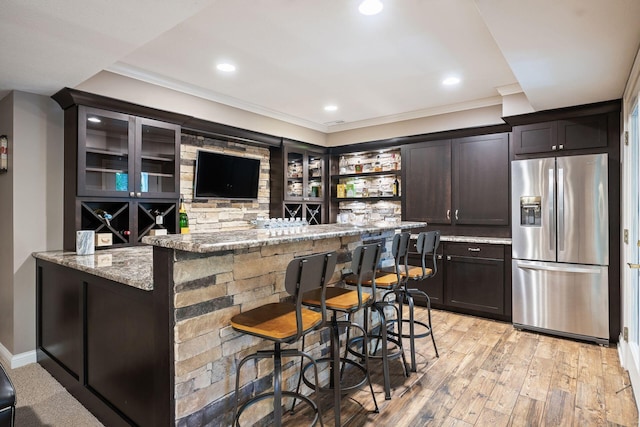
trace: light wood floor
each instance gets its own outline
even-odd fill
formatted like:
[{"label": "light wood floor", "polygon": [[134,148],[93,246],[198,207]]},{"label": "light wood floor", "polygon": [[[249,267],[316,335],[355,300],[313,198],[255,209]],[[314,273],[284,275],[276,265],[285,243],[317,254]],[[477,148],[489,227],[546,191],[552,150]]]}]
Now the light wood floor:
[{"label": "light wood floor", "polygon": [[[510,324],[436,310],[432,310],[435,335],[440,357],[436,358],[430,338],[419,340],[418,372],[404,378],[398,361],[392,363],[393,398],[388,401],[384,400],[380,364],[374,365],[374,387],[380,410],[379,414],[372,413],[371,395],[365,388],[342,400],[342,424],[352,426],[510,426],[638,426],[638,413],[627,373],[621,368],[615,346],[607,347],[517,330]],[[334,422],[330,396],[323,395],[322,402],[324,426],[333,426]],[[427,311],[419,307],[420,316]]]}]

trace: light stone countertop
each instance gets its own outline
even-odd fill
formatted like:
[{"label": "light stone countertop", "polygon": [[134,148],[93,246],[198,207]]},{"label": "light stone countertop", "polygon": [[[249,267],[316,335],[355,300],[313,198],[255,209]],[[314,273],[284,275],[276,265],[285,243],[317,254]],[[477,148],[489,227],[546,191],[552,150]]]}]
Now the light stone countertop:
[{"label": "light stone countertop", "polygon": [[157,246],[190,252],[206,253],[265,246],[337,237],[378,233],[384,231],[399,229],[407,230],[426,226],[425,222],[404,222],[381,222],[371,225],[355,226],[351,224],[323,224],[310,226],[272,229],[255,229],[179,235],[149,236],[143,238],[144,243]]},{"label": "light stone countertop", "polygon": [[88,273],[144,290],[153,290],[152,262],[153,252],[151,246],[134,246],[121,248],[96,250],[94,255],[78,255],[74,252],[63,251],[40,252],[32,254],[35,258],[40,259]]},{"label": "light stone countertop", "polygon": [[465,236],[441,236],[440,240],[446,242],[453,242],[485,244],[493,244],[512,245],[512,238],[487,237]]},{"label": "light stone countertop", "polygon": [[[344,224],[328,224],[309,226],[298,229],[284,229],[271,230],[257,229],[161,236],[144,238],[143,242],[184,251],[206,253],[295,242],[353,235],[374,234],[383,231],[424,227],[426,223],[416,222],[402,222],[400,223],[386,223],[378,225],[358,226]],[[74,252],[62,251],[36,252],[33,257],[68,267],[144,290],[153,290],[153,249],[151,245],[98,250],[92,255],[78,255]]]},{"label": "light stone countertop", "polygon": [[[387,223],[382,226],[355,226],[344,224],[329,224],[310,226],[299,229],[283,229],[273,230],[255,229],[249,230],[162,236],[144,238],[145,242],[157,244],[164,247],[203,253],[230,250],[258,246],[273,245],[282,243],[372,233],[400,228],[407,229],[425,227],[424,223],[414,222]],[[153,290],[152,259],[152,246],[140,246],[98,250],[92,255],[79,256],[75,252],[63,251],[38,252],[33,254],[34,257],[78,270],[144,290]],[[476,237],[472,236],[441,236],[441,240],[447,242],[457,242],[499,244],[511,244],[511,238]]]}]

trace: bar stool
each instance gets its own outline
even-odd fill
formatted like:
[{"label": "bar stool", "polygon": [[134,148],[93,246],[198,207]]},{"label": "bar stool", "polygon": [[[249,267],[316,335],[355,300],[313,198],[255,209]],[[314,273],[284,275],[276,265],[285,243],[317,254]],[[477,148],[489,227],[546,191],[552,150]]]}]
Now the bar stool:
[{"label": "bar stool", "polygon": [[0,427],[13,427],[15,424],[16,402],[16,391],[10,379],[3,366],[0,363]]},{"label": "bar stool", "polygon": [[[435,231],[423,232],[418,235],[416,246],[417,251],[421,257],[421,266],[415,266],[408,265],[408,254],[397,268],[403,278],[403,286],[395,291],[396,299],[400,308],[399,312],[400,316],[396,319],[392,319],[388,322],[390,326],[396,323],[408,322],[409,330],[409,334],[402,334],[399,328],[398,333],[390,329],[389,334],[395,336],[409,339],[410,344],[411,372],[417,372],[415,344],[415,339],[431,336],[432,341],[437,358],[439,356],[432,328],[430,298],[425,292],[415,288],[409,288],[408,284],[409,280],[416,281],[422,280],[435,276],[437,272],[437,256],[436,252],[440,242],[440,231]],[[427,302],[428,319],[427,323],[415,320],[414,317],[414,301],[413,297],[417,295],[423,297]],[[409,319],[402,319],[404,302],[408,305]],[[424,332],[418,333],[414,332],[416,325],[422,328]],[[430,258],[429,266],[427,266],[427,255],[430,254]]]},{"label": "bar stool", "polygon": [[[370,377],[369,359],[368,352],[364,352],[364,365],[347,358],[347,351],[344,357],[340,358],[340,328],[355,328],[361,331],[363,335],[363,345],[367,349],[368,343],[366,330],[360,325],[350,320],[352,315],[373,303],[374,299],[371,294],[362,291],[362,282],[370,280],[378,264],[383,246],[379,243],[358,246],[354,251],[352,257],[352,273],[357,277],[355,285],[356,290],[333,286],[327,287],[325,305],[332,313],[330,324],[330,357],[316,359],[316,363],[328,363],[330,370],[330,381],[328,387],[320,387],[320,391],[333,391],[334,397],[335,426],[340,426],[341,420],[341,395],[359,387],[368,382],[375,408],[374,412],[378,414],[379,410]],[[353,366],[362,372],[363,378],[355,384],[343,387],[342,382],[345,365]],[[317,289],[306,293],[303,297],[303,304],[313,307],[321,308],[321,292]],[[301,370],[296,391],[298,392],[302,381],[311,388],[316,386],[304,376],[311,363],[303,367],[301,362]],[[339,321],[337,317],[339,312],[347,314],[346,320]],[[302,349],[304,350],[304,336]]]},{"label": "bar stool", "polygon": [[[333,274],[336,266],[336,254],[332,252],[302,257],[293,259],[288,265],[285,277],[285,289],[293,298],[293,302],[289,301],[267,304],[239,314],[231,318],[231,324],[234,329],[247,334],[260,337],[274,342],[274,351],[259,351],[244,358],[238,363],[236,374],[234,417],[234,425],[239,426],[239,419],[243,411],[252,404],[272,396],[274,400],[274,422],[276,426],[282,426],[282,397],[286,396],[300,399],[312,407],[315,414],[312,426],[319,420],[322,426],[321,412],[318,405],[309,398],[298,393],[282,390],[282,357],[305,357],[313,363],[317,382],[317,366],[314,359],[306,353],[295,348],[281,350],[281,344],[292,344],[311,331],[323,327],[326,322],[325,298],[326,284]],[[273,391],[267,391],[253,397],[239,407],[239,385],[241,368],[248,360],[257,360],[265,358],[274,358]],[[317,289],[320,293],[320,312],[302,307],[302,295],[306,292]],[[316,399],[320,390],[316,388]]]},{"label": "bar stool", "polygon": [[[386,400],[391,400],[389,362],[398,358],[402,359],[403,375],[407,377],[408,373],[402,340],[389,337],[386,309],[391,308],[396,312],[395,319],[400,316],[399,309],[395,302],[387,300],[385,296],[396,291],[401,285],[403,278],[399,273],[389,273],[377,271],[370,280],[363,281],[361,285],[371,287],[374,300],[371,309],[379,313],[380,323],[378,335],[368,332],[369,340],[376,339],[376,345],[373,351],[362,343],[362,351],[358,351],[357,348],[364,338],[361,336],[348,339],[349,331],[347,331],[347,351],[358,357],[364,357],[368,351],[368,357],[381,360],[383,368],[384,387]],[[394,235],[392,246],[392,252],[396,268],[404,255],[408,250],[410,234],[405,232]],[[376,296],[377,288],[388,291],[379,301]],[[354,274],[345,278],[346,283],[353,284],[355,279]],[[365,329],[368,330],[368,315],[365,314]],[[402,322],[398,322],[400,337],[402,334]],[[378,346],[381,346],[381,355],[377,354]],[[389,342],[394,346],[389,350]],[[400,271],[397,267],[396,272]]]}]

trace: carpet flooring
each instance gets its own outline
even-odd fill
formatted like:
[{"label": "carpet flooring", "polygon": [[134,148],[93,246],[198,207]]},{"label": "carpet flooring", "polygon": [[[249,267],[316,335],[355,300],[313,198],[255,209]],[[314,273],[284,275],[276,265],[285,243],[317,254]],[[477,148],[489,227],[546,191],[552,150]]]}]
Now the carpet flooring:
[{"label": "carpet flooring", "polygon": [[0,358],[0,362],[4,366],[16,390],[17,398],[16,427],[97,427],[104,426],[93,415],[76,400],[47,372],[39,364],[35,363],[11,370],[8,363]]}]

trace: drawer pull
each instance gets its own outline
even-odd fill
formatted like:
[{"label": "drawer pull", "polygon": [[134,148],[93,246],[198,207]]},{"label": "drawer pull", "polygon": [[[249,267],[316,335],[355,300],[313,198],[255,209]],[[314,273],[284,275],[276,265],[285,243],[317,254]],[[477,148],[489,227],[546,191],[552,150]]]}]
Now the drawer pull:
[{"label": "drawer pull", "polygon": [[469,247],[468,250],[470,252],[479,252],[482,250],[479,248],[473,248]]}]

